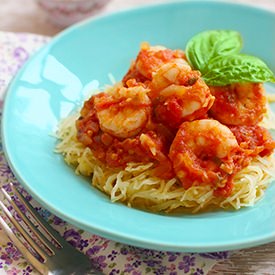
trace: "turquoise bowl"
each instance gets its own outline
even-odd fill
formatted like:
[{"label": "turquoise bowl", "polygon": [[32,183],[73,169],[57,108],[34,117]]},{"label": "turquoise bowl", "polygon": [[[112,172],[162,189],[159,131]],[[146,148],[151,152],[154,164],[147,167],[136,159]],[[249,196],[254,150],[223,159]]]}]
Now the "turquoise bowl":
[{"label": "turquoise bowl", "polygon": [[[275,72],[275,12],[248,6],[219,1],[179,1],[171,3],[149,6],[117,13],[82,22],[64,31],[31,58],[12,81],[5,99],[2,124],[2,135],[5,154],[14,173],[20,182],[32,196],[47,209],[77,227],[116,241],[146,248],[174,251],[205,252],[236,249],[254,246],[275,240],[275,185],[270,185],[263,199],[254,206],[235,211],[218,211],[191,215],[168,215],[156,214],[130,208],[120,203],[112,203],[107,196],[89,185],[88,180],[75,175],[73,169],[67,166],[60,155],[53,152],[57,142],[53,135],[59,121],[81,105],[87,92],[110,83],[109,76],[110,72],[117,80],[122,78],[138,51],[142,41],[147,41],[152,45],[161,44],[171,48],[185,48],[186,43],[192,36],[201,31],[213,29],[228,29],[240,31],[245,42],[243,52],[261,57]],[[274,85],[266,85],[268,92],[274,92]]]}]

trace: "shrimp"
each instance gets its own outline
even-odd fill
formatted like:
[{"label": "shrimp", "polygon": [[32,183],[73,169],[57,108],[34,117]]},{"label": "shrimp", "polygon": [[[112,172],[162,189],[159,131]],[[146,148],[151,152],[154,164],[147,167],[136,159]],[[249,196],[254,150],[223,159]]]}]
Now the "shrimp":
[{"label": "shrimp", "polygon": [[232,84],[220,87],[209,87],[212,94],[216,98],[214,103],[210,111],[211,116],[224,124],[229,125],[255,125],[262,120],[264,115],[266,112],[266,100],[265,91],[262,83],[239,83],[235,84]]},{"label": "shrimp", "polygon": [[[145,95],[145,100],[140,100],[144,97],[139,98],[130,90],[132,96],[127,104],[124,101],[123,94],[129,92],[129,89],[123,88],[122,91],[119,87],[116,94],[111,99],[104,93],[93,96],[85,102],[81,111],[81,115],[76,122],[77,133],[77,137],[80,142],[91,149],[95,157],[108,166],[114,168],[119,167],[124,169],[128,162],[143,163],[154,163],[153,175],[170,180],[174,175],[171,162],[167,155],[168,153],[169,135],[167,135],[165,128],[148,122],[151,127],[143,127],[144,120],[142,111],[147,111],[147,99]],[[119,110],[119,116],[117,116],[116,109],[112,109],[113,103]],[[114,124],[109,122],[109,115],[113,117]],[[122,101],[115,101],[116,97],[123,99]],[[143,102],[145,105],[136,106],[134,105]],[[137,131],[142,131],[138,134],[132,135]],[[111,113],[100,113],[107,110]],[[136,100],[131,106],[131,100]],[[128,110],[132,109],[133,114]],[[121,104],[119,107],[115,104]],[[135,116],[130,118],[126,116]],[[121,124],[123,128],[119,128]]]},{"label": "shrimp", "polygon": [[171,85],[171,84],[189,86],[189,85],[193,85],[200,77],[200,72],[192,69],[186,60],[178,58],[177,58],[166,63],[159,67],[157,71],[153,73],[153,75],[151,89],[155,91],[159,91],[164,89]]},{"label": "shrimp", "polygon": [[151,101],[147,94],[149,90],[144,88],[143,86],[136,86],[127,88],[125,87],[119,86],[114,89],[110,90],[110,92],[106,93],[99,97],[95,97],[94,101],[94,105],[101,130],[118,138],[126,138],[134,136],[138,134],[146,124],[149,118],[151,111]]},{"label": "shrimp", "polygon": [[153,73],[162,65],[174,59],[179,58],[185,58],[184,52],[180,50],[174,50],[168,49],[162,46],[151,46],[147,43],[143,43],[141,46],[141,49],[137,56],[136,60],[132,63],[130,69],[124,77],[122,81],[125,85],[129,79],[135,79],[139,82],[144,83],[147,81],[151,81]]},{"label": "shrimp", "polygon": [[160,67],[153,75],[151,86],[150,98],[153,100],[154,111],[157,120],[172,128],[176,128],[184,121],[189,121],[205,117],[213,103],[215,98],[211,95],[209,87],[205,83],[200,76],[199,71],[192,70],[185,60],[176,59]]},{"label": "shrimp", "polygon": [[174,170],[183,187],[187,189],[193,185],[212,185],[216,188],[223,188],[229,183],[234,173],[234,163],[233,156],[238,151],[239,147],[238,143],[234,135],[227,126],[222,125],[220,122],[210,119],[204,119],[182,123],[170,148],[169,156],[172,161]]},{"label": "shrimp", "polygon": [[106,150],[113,143],[116,138],[122,139],[134,136],[140,132],[146,124],[151,114],[151,102],[147,94],[148,90],[147,90],[141,86],[136,86],[129,88],[124,88],[120,82],[118,84],[110,88],[106,91],[93,96],[85,102],[81,110],[79,119],[76,121],[77,135],[78,140],[83,144],[91,148],[97,158],[104,162],[106,158]]}]

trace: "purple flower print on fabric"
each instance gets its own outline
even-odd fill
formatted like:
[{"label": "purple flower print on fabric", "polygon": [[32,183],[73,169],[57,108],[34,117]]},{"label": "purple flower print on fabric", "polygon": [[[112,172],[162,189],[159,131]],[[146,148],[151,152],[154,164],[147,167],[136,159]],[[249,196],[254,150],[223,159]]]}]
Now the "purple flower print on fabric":
[{"label": "purple flower print on fabric", "polygon": [[178,267],[179,269],[184,271],[184,273],[188,273],[189,272],[191,267],[195,266],[195,257],[191,256],[184,256],[182,259],[182,261],[180,261]]},{"label": "purple flower print on fabric", "polygon": [[19,66],[20,66],[28,59],[29,55],[27,51],[22,47],[18,47],[14,49],[14,55],[15,59],[19,61]]},{"label": "purple flower print on fabric", "polygon": [[220,252],[206,253],[200,253],[199,255],[205,258],[213,259],[222,260],[228,258],[229,254],[228,256],[229,253],[225,251],[224,252]]},{"label": "purple flower print on fabric", "polygon": [[1,255],[0,258],[5,264],[10,265],[13,261],[17,261],[21,256],[21,254],[14,246],[11,242],[8,242],[7,245],[7,247],[5,247],[4,251],[1,251]]}]

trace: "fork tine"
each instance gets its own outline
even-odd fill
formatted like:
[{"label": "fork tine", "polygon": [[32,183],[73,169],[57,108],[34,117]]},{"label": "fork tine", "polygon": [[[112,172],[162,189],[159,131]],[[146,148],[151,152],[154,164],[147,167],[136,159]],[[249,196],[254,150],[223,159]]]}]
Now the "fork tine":
[{"label": "fork tine", "polygon": [[10,186],[16,195],[20,200],[23,205],[25,206],[28,211],[33,217],[41,228],[55,241],[57,245],[61,248],[68,245],[65,240],[63,240],[61,236],[37,213],[30,204],[24,197],[21,193],[19,193],[15,186],[11,183],[10,182]]},{"label": "fork tine", "polygon": [[[94,269],[90,262],[89,258],[73,247],[68,243],[40,216],[26,199],[20,194],[15,186],[11,182],[9,185],[13,191],[15,196],[17,196],[19,201],[25,206],[28,212],[36,222],[40,228],[34,228],[33,232],[38,232],[36,233],[42,234],[46,233],[59,245],[61,249],[54,247],[54,254],[49,256],[47,255],[45,261],[41,262],[30,253],[30,251],[26,251],[26,249],[22,243],[18,244],[18,248],[26,258],[35,268],[43,274],[82,274],[98,274],[103,275],[103,273]],[[2,202],[0,200],[0,210],[1,206],[8,217],[21,234],[20,228],[21,224],[14,219],[12,215]],[[5,190],[1,188],[5,197],[9,200],[12,205],[13,200]],[[13,234],[12,240],[16,246],[19,240],[16,235]],[[25,215],[18,206],[18,214],[21,213],[24,217]],[[45,232],[39,232],[42,227]],[[11,231],[6,233],[12,236]],[[17,222],[20,226],[17,228]],[[28,226],[28,218],[26,223]],[[24,247],[22,251],[20,247]],[[44,243],[41,241],[42,245]]]},{"label": "fork tine", "polygon": [[[33,224],[24,214],[21,209],[17,206],[15,202],[6,191],[4,188],[1,188],[1,190],[5,197],[13,207],[16,211],[17,213],[20,217],[31,230],[40,241],[45,247],[50,254],[50,255],[54,255],[55,253],[53,245],[49,242],[47,238],[42,235],[39,231]],[[30,245],[37,244],[32,241],[33,243]]]},{"label": "fork tine", "polygon": [[[47,255],[45,253],[34,241],[27,232],[22,226],[13,216],[6,206],[4,205],[2,201],[0,201],[0,205],[2,209],[11,222],[19,232],[25,239],[34,250],[44,261],[47,259]],[[3,188],[1,188],[1,190],[3,193],[6,198],[6,196],[7,194]]]},{"label": "fork tine", "polygon": [[[0,222],[1,226],[8,236],[10,240],[11,240],[26,259],[29,263],[30,263],[38,270],[43,274],[47,274],[46,272],[48,271],[47,267],[40,262],[28,249],[16,236],[12,230],[0,215]],[[0,206],[2,210],[6,213],[9,213],[10,215],[7,215],[7,216],[14,226],[17,222],[11,215],[11,213],[9,211],[1,201],[0,202]]]}]

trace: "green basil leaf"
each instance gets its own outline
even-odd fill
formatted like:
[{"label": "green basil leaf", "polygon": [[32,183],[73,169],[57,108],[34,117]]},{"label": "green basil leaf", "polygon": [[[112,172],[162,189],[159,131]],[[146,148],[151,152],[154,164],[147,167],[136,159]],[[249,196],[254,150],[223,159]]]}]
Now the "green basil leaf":
[{"label": "green basil leaf", "polygon": [[200,33],[191,38],[187,44],[186,48],[186,52],[187,58],[189,62],[194,69],[200,70],[202,74],[204,73],[208,63],[212,59],[218,56],[232,55],[233,54],[239,53],[242,47],[242,41],[241,36],[238,32],[229,30],[213,30]]},{"label": "green basil leaf", "polygon": [[213,86],[222,86],[233,83],[254,82],[267,82],[265,81],[275,82],[275,78],[272,71],[268,67],[262,60],[256,57],[248,55],[242,54],[234,54],[236,55],[223,56],[219,56],[209,61],[208,66],[207,64],[206,72],[203,76],[203,78],[208,85]]}]

